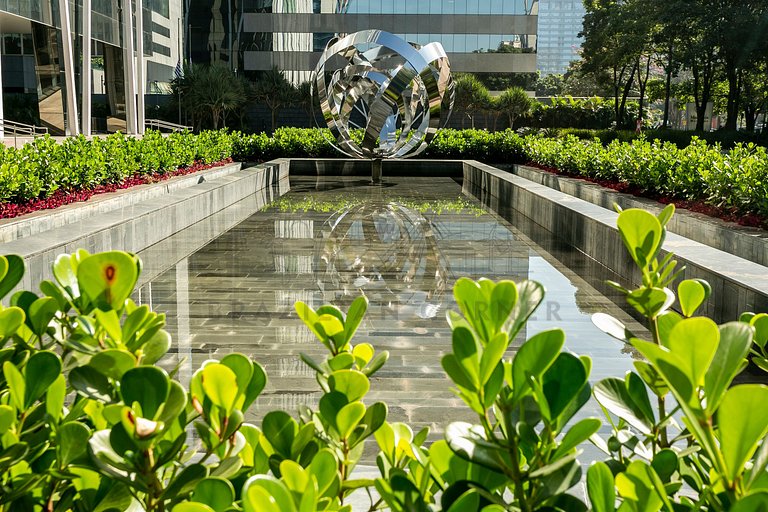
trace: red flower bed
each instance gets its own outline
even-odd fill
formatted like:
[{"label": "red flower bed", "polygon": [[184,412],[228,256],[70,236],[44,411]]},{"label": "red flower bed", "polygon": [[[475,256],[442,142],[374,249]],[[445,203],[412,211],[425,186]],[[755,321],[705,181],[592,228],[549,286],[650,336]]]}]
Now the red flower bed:
[{"label": "red flower bed", "polygon": [[233,159],[229,158],[218,162],[206,164],[199,162],[187,167],[183,167],[174,171],[162,173],[158,172],[146,174],[136,174],[117,184],[109,184],[101,185],[89,190],[72,190],[68,191],[58,190],[49,197],[18,204],[12,203],[6,203],[0,204],[0,219],[13,218],[40,210],[53,209],[68,204],[81,201],[86,201],[95,195],[129,188],[140,185],[164,181],[173,177],[185,175],[231,163]]},{"label": "red flower bed", "polygon": [[538,164],[534,162],[529,162],[524,165],[537,168],[558,175],[581,180],[596,184],[609,189],[639,197],[655,200],[663,204],[673,204],[677,207],[726,221],[737,223],[743,226],[768,229],[768,219],[758,214],[745,214],[732,209],[717,207],[701,201],[682,200],[671,197],[650,193],[636,186],[621,182],[594,178],[563,172],[558,169]]}]

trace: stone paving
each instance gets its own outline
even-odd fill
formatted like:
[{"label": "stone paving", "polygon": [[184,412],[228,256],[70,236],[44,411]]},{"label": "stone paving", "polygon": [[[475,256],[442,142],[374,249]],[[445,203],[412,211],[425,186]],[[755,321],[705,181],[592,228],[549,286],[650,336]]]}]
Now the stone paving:
[{"label": "stone paving", "polygon": [[[283,198],[301,203],[310,193],[316,202],[349,203],[346,211],[283,211],[270,207],[213,238],[204,247],[141,287],[137,298],[168,314],[168,323],[175,342],[167,364],[170,368],[181,361],[180,378],[185,381],[204,360],[236,350],[251,355],[264,366],[270,381],[249,420],[257,423],[267,411],[282,407],[293,413],[300,403],[316,407],[320,394],[312,371],[297,358],[300,351],[321,358],[323,349],[292,311],[294,302],[301,299],[316,308],[328,301],[344,309],[362,290],[370,300],[369,312],[356,337],[390,353],[390,361],[373,379],[369,401],[386,400],[390,407],[390,421],[407,421],[415,430],[429,425],[435,439],[449,421],[472,418],[463,403],[450,392],[450,384],[440,368],[440,359],[450,344],[450,333],[444,317],[446,309],[456,309],[451,290],[456,279],[462,277],[542,281],[548,291],[544,304],[527,326],[527,336],[548,328],[565,327],[568,350],[593,357],[593,381],[610,375],[621,376],[633,366],[628,349],[597,330],[589,320],[592,312],[607,311],[627,322],[634,332],[644,331],[632,318],[595,289],[594,283],[607,277],[605,269],[521,218],[520,228],[480,208],[474,199],[462,199],[477,206],[461,211],[421,212],[403,205],[451,202],[461,197],[461,185],[451,178],[396,178],[382,186],[371,186],[362,178],[327,178],[291,177],[291,191]],[[164,242],[168,248],[193,236],[193,227]],[[599,415],[596,404],[590,402],[583,414]],[[162,260],[164,252],[156,248],[145,256]]]}]

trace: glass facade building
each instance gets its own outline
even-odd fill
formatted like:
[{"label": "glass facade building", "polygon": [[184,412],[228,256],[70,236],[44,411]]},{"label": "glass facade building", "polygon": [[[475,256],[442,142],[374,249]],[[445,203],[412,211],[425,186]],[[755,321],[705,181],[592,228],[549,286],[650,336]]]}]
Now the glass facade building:
[{"label": "glass facade building", "polygon": [[0,75],[3,97],[0,119],[47,127],[51,134],[90,133],[94,131],[120,131],[134,133],[143,131],[144,94],[167,92],[182,53],[181,37],[183,13],[181,0],[70,0],[65,3],[60,0],[0,0]]},{"label": "glass facade building", "polygon": [[412,42],[423,44],[434,41],[440,41],[448,53],[454,71],[493,74],[497,76],[536,72],[538,0],[226,0],[191,0],[187,26],[190,58],[193,62],[225,61],[230,63],[233,69],[256,72],[278,67],[295,83],[307,80],[328,40],[336,34],[346,34],[367,29],[379,29],[394,33]]},{"label": "glass facade building", "polygon": [[569,66],[570,62],[579,59],[579,51],[582,41],[578,36],[582,29],[585,12],[582,0],[540,0],[539,4],[538,27],[538,53],[537,58],[538,68],[542,76],[565,73]]}]

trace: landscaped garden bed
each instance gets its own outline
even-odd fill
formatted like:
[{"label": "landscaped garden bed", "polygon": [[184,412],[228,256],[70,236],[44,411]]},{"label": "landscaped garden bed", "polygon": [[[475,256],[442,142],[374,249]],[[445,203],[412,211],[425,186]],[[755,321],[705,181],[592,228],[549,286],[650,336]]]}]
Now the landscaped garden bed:
[{"label": "landscaped garden bed", "polygon": [[[492,133],[480,130],[442,130],[421,157],[437,159],[473,159],[491,163],[529,164],[570,176],[584,178],[608,187],[680,206],[751,226],[765,227],[768,216],[768,153],[765,147],[738,143],[728,151],[693,137],[690,145],[680,148],[670,142],[651,141],[641,138],[626,142],[615,140],[605,145],[599,139],[583,140],[573,135],[551,138],[538,135],[521,136],[510,130]],[[265,161],[280,157],[311,158],[339,156],[329,141],[332,134],[327,130],[284,128],[272,135],[219,131],[204,132],[198,135],[186,133],[165,137],[151,131],[142,139],[127,138],[118,134],[99,139],[72,138],[59,145],[49,138],[38,139],[20,149],[4,148],[0,151],[0,212],[7,216],[46,206],[57,206],[65,201],[86,198],[96,191],[111,190],[158,179],[202,165],[226,161]]]}]

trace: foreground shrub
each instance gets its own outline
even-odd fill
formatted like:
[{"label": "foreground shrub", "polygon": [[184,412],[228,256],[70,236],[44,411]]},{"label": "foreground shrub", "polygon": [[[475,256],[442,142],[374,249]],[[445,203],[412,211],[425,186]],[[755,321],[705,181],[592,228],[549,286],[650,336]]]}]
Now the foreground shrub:
[{"label": "foreground shrub", "polygon": [[[459,279],[453,290],[459,310],[447,313],[453,336],[441,363],[459,398],[476,415],[476,423],[449,423],[443,440],[427,444],[428,429],[415,433],[406,424],[387,422],[388,405],[367,400],[373,376],[386,362],[389,354],[353,340],[368,307],[364,296],[354,300],[346,314],[329,304],[316,309],[299,301],[295,312],[328,351],[322,362],[302,354],[301,359],[314,370],[322,393],[316,409],[268,412],[258,428],[244,419],[264,388],[268,378],[259,364],[236,352],[204,363],[185,387],[157,365],[172,344],[163,316],[130,300],[142,267],[136,256],[118,251],[91,255],[84,251],[58,257],[52,267],[56,282],[41,281],[39,294],[25,290],[12,294],[9,307],[0,307],[0,510],[128,510],[196,512],[243,510],[248,512],[351,511],[350,494],[368,491],[371,510],[416,511],[587,511],[587,502],[572,490],[581,480],[580,445],[589,439],[605,452],[607,461],[594,463],[587,471],[587,493],[592,510],[753,511],[768,508],[768,409],[768,385],[731,383],[744,366],[753,341],[765,347],[764,315],[743,314],[741,321],[718,326],[707,318],[694,316],[711,291],[700,279],[679,282],[677,298],[670,287],[680,272],[672,254],[661,258],[660,250],[673,206],[656,217],[639,209],[621,212],[617,223],[627,250],[641,272],[643,285],[631,290],[612,283],[648,322],[651,340],[642,340],[609,315],[595,314],[595,325],[640,351],[647,359],[635,362],[636,372],[590,385],[591,358],[564,352],[565,332],[558,328],[536,333],[511,354],[511,345],[546,294],[540,283]],[[0,258],[0,299],[23,279],[24,260],[13,255]],[[354,468],[374,441],[378,478],[356,479]],[[593,395],[605,412],[605,422],[578,414]],[[677,299],[681,314],[670,309]]]}]

